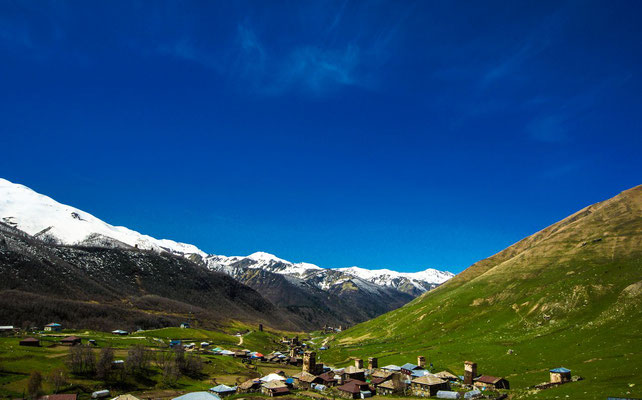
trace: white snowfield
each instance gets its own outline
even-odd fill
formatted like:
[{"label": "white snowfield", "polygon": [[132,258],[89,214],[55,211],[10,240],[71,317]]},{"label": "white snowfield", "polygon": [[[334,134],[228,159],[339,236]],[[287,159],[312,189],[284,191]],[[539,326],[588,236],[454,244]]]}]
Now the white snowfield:
[{"label": "white snowfield", "polygon": [[[293,263],[264,252],[256,252],[246,257],[236,256],[209,255],[193,245],[165,239],[157,239],[121,226],[112,226],[88,213],[70,206],[62,204],[25,186],[0,178],[0,221],[13,226],[31,235],[51,239],[61,244],[76,245],[95,243],[96,238],[110,239],[132,247],[157,251],[166,251],[185,256],[196,254],[203,258],[209,268],[232,273],[232,264],[242,263],[244,268],[263,269],[272,272],[300,278],[328,270],[309,263]],[[404,273],[386,269],[372,270],[356,267],[337,268],[333,270],[382,286],[397,287],[400,280],[407,280],[421,290],[428,290],[424,283],[440,284],[454,276],[452,273],[433,269],[412,273]]]}]

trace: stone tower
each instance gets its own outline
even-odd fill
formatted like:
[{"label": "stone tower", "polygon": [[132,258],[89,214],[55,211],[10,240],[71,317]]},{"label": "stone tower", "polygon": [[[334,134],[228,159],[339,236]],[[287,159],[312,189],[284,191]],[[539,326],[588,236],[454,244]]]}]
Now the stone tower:
[{"label": "stone tower", "polygon": [[363,360],[359,358],[356,358],[355,361],[355,367],[361,369],[363,369]]},{"label": "stone tower", "polygon": [[316,353],[314,352],[308,351],[304,353],[303,360],[303,371],[308,373],[315,374],[317,369],[316,364]]},{"label": "stone tower", "polygon": [[417,365],[421,368],[425,368],[426,362],[425,357],[423,356],[418,356],[417,361]]},{"label": "stone tower", "polygon": [[372,370],[378,368],[378,358],[374,357],[369,357],[368,360],[368,369]]},{"label": "stone tower", "polygon": [[473,379],[477,377],[477,364],[474,362],[469,361],[465,361],[464,364],[464,383],[467,384],[472,385],[473,383]]}]

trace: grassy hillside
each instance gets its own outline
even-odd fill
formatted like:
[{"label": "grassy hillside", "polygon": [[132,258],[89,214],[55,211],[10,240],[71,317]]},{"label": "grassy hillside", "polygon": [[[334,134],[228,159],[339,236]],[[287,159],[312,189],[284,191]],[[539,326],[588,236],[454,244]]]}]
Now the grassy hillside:
[{"label": "grassy hillside", "polygon": [[[343,364],[354,356],[380,356],[380,363],[415,361],[417,355],[424,355],[438,369],[447,369],[462,375],[464,359],[478,361],[479,373],[508,377],[519,398],[548,398],[569,396],[577,398],[603,398],[607,395],[626,397],[642,397],[642,310],[642,186],[638,186],[611,199],[586,208],[491,257],[473,265],[452,280],[403,307],[341,333],[331,340],[331,350],[323,353],[323,361]],[[586,380],[539,392],[527,391],[526,387],[549,380],[547,369],[563,365]]]}]

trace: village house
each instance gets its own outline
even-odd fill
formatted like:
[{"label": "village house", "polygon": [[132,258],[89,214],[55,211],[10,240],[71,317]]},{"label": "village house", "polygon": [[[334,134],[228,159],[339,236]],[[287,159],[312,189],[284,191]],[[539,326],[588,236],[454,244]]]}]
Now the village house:
[{"label": "village house", "polygon": [[411,380],[411,388],[413,396],[424,397],[428,397],[436,395],[437,392],[441,390],[450,390],[450,386],[448,381],[444,380],[432,375],[425,375]]},{"label": "village house", "polygon": [[505,389],[509,389],[509,382],[505,379],[500,377],[496,377],[487,375],[482,375],[475,379],[474,386],[484,388]]},{"label": "village house", "polygon": [[185,329],[190,328],[190,323],[186,322],[184,322],[180,324],[180,328]]},{"label": "village house", "polygon": [[320,378],[314,375],[304,371],[303,371],[293,376],[294,382],[294,386],[299,389],[310,389],[312,384],[318,384],[324,382]]},{"label": "village house", "polygon": [[44,330],[50,332],[58,332],[62,330],[62,325],[58,323],[52,323],[45,325]]},{"label": "village house", "polygon": [[403,389],[401,385],[397,384],[391,380],[387,380],[376,386],[376,393],[379,395],[389,396],[396,395],[403,393]]},{"label": "village house", "polygon": [[563,383],[570,382],[571,380],[571,370],[568,369],[563,367],[559,367],[559,368],[552,369],[548,372],[550,372],[550,382],[553,383],[558,383],[562,384]]},{"label": "village house", "polygon": [[76,336],[69,336],[62,339],[61,339],[60,343],[64,345],[72,346],[76,345],[81,344],[81,338],[80,338]]},{"label": "village house", "polygon": [[321,384],[328,387],[333,387],[337,385],[338,381],[335,376],[336,376],[334,372],[332,371],[328,371],[318,376],[321,381]]},{"label": "village house", "polygon": [[406,363],[400,367],[400,372],[406,375],[410,376],[414,375],[416,371],[422,371],[425,369],[417,365],[410,363]]},{"label": "village house", "polygon": [[290,393],[289,389],[287,385],[284,381],[275,379],[265,383],[262,386],[262,393],[271,397],[286,395]]},{"label": "village house", "polygon": [[211,392],[221,397],[232,395],[236,393],[237,389],[236,387],[232,387],[222,384],[221,384],[209,389],[210,391]]},{"label": "village house", "polygon": [[220,397],[212,393],[204,391],[201,391],[197,392],[193,392],[185,394],[184,395],[173,398],[172,400],[220,400]]},{"label": "village house", "polygon": [[27,337],[27,338],[20,340],[19,345],[22,346],[27,346],[38,347],[40,346],[40,342],[39,339],[31,337]]},{"label": "village house", "polygon": [[261,387],[261,381],[258,379],[251,379],[246,381],[239,385],[237,391],[240,393],[252,393],[260,391]]},{"label": "village house", "polygon": [[349,380],[342,385],[337,387],[338,392],[340,396],[349,399],[356,399],[368,397],[372,395],[370,388],[366,382],[358,380]]},{"label": "village house", "polygon": [[451,382],[455,382],[459,380],[459,378],[455,375],[447,371],[442,371],[434,375],[440,378]]},{"label": "village house", "polygon": [[365,370],[361,368],[354,366],[347,366],[339,375],[341,378],[341,383],[344,383],[352,379],[353,380],[365,381]]}]

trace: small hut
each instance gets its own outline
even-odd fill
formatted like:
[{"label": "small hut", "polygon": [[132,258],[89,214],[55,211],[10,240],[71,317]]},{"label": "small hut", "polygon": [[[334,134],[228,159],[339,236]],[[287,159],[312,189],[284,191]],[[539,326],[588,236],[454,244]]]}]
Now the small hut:
[{"label": "small hut", "polygon": [[38,347],[40,346],[40,342],[39,339],[31,337],[27,337],[27,338],[21,340],[19,343],[20,346],[27,346]]},{"label": "small hut", "polygon": [[552,369],[548,372],[550,372],[550,382],[553,383],[563,383],[570,382],[571,380],[571,370],[563,367],[559,367],[559,368]]}]

